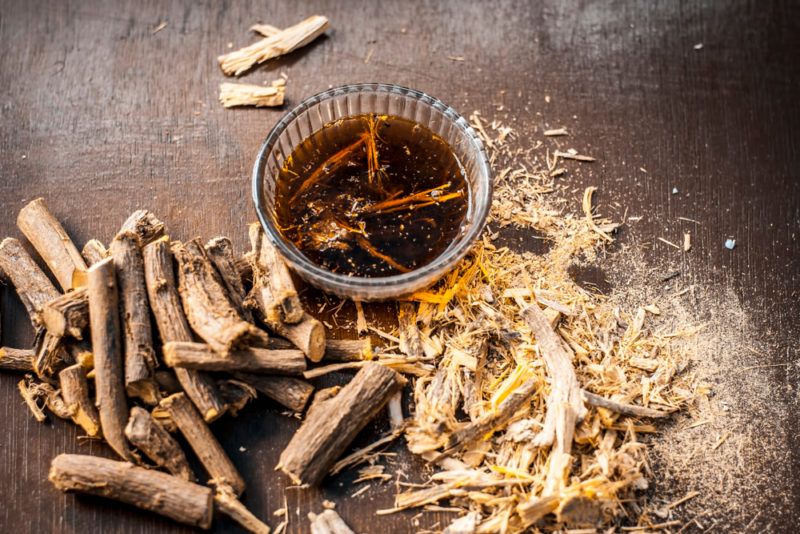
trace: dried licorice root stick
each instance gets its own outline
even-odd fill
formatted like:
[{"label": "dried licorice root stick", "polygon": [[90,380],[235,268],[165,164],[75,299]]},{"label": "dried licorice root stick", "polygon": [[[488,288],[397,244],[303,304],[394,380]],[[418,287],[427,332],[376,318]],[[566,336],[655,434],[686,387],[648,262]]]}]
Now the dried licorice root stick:
[{"label": "dried licorice root stick", "polygon": [[218,353],[226,355],[234,348],[247,345],[251,342],[264,341],[267,335],[251,324],[243,320],[228,297],[225,287],[221,284],[211,263],[206,256],[203,247],[196,240],[183,244],[176,242],[172,244],[172,251],[178,263],[179,292],[187,319],[195,332]]},{"label": "dried licorice root stick", "polygon": [[260,259],[266,237],[258,223],[249,225],[249,236],[253,252],[253,287],[248,300],[249,305],[259,311],[264,322],[273,332],[289,340],[311,360],[317,362],[321,360],[325,353],[326,340],[324,327],[322,323],[304,312],[301,322],[294,324],[286,324],[282,318],[282,309],[273,297],[265,266]]},{"label": "dried licorice root stick", "polygon": [[69,336],[79,340],[83,339],[83,332],[88,325],[89,320],[88,301],[88,294],[86,288],[82,287],[54,299],[43,306],[41,315],[44,325],[51,334],[63,337]]},{"label": "dried licorice root stick", "polygon": [[[371,341],[369,337],[365,337],[360,339],[327,339],[325,345],[324,360],[347,362],[352,361],[369,360],[373,359],[374,355]],[[271,337],[266,348],[275,349],[286,349],[293,348],[294,344],[282,338],[276,337]]]},{"label": "dried licorice root stick", "polygon": [[17,218],[17,225],[38,252],[58,281],[64,291],[85,285],[87,267],[83,258],[59,222],[48,209],[41,197],[32,201],[21,210]]},{"label": "dried licorice root stick", "polygon": [[42,307],[48,302],[60,296],[60,294],[44,273],[33,260],[17,239],[7,238],[0,243],[0,271],[4,272],[14,286],[29,315],[35,329],[42,325],[41,314]]},{"label": "dried licorice root stick", "polygon": [[4,370],[28,372],[33,372],[33,366],[34,352],[29,349],[18,349],[6,347],[0,347],[0,370]]},{"label": "dried licorice root stick", "polygon": [[245,483],[233,464],[200,415],[184,394],[180,393],[166,398],[161,401],[160,407],[167,411],[171,419],[184,436],[194,452],[216,484],[226,484],[238,495],[244,491]]},{"label": "dried licorice root stick", "polygon": [[326,348],[325,329],[322,323],[305,312],[302,321],[296,324],[287,324],[281,321],[279,307],[271,298],[270,288],[266,286],[259,286],[257,281],[253,289],[253,297],[250,301],[261,314],[261,318],[272,332],[285,338],[298,348],[313,362],[319,362],[323,358]]},{"label": "dried licorice root stick", "polygon": [[82,249],[81,254],[89,267],[103,260],[108,256],[108,252],[103,243],[96,239],[88,240]]},{"label": "dried licorice root stick", "polygon": [[48,479],[58,489],[64,491],[74,491],[103,497],[118,501],[160,514],[185,524],[205,529],[210,528],[213,512],[213,495],[211,489],[164,473],[133,466],[129,463],[116,461],[87,455],[61,454],[52,461]]},{"label": "dried licorice root stick", "polygon": [[287,375],[297,375],[306,370],[306,360],[302,351],[295,349],[279,350],[249,347],[233,351],[225,358],[212,350],[210,346],[202,343],[182,342],[170,342],[163,345],[164,361],[169,367],[180,367],[197,369],[209,371],[243,371]]},{"label": "dried licorice root stick", "polygon": [[165,235],[165,224],[147,210],[137,210],[131,214],[121,227],[118,233],[120,234],[129,231],[135,233],[139,238],[142,247],[155,240],[160,238]]},{"label": "dried licorice root stick", "polygon": [[237,498],[235,494],[226,486],[217,486],[214,498],[217,511],[218,511],[228,516],[246,530],[254,534],[270,534],[270,528],[249,511]]},{"label": "dried licorice root stick", "polygon": [[160,399],[157,385],[152,376],[157,363],[152,340],[152,332],[144,274],[143,259],[138,236],[131,231],[124,231],[115,237],[110,246],[110,251],[116,270],[119,287],[120,309],[124,334],[125,374],[125,384],[127,395],[140,399],[148,405],[156,405]]},{"label": "dried licorice root stick", "polygon": [[144,409],[139,407],[132,407],[130,417],[124,432],[129,441],[155,464],[166,469],[173,475],[183,480],[194,481],[195,478],[184,453],[177,441]]},{"label": "dried licorice root stick", "polygon": [[77,424],[91,437],[99,436],[101,432],[99,414],[89,395],[89,389],[85,371],[79,363],[62,370],[59,374],[59,382],[63,398],[72,419]]},{"label": "dried licorice root stick", "polygon": [[246,297],[246,292],[242,281],[242,277],[237,268],[231,242],[227,237],[218,237],[206,242],[205,249],[208,257],[215,266],[217,271],[220,275],[228,291],[228,294],[232,302],[245,320],[252,321],[252,317],[250,311],[244,308],[244,300]]},{"label": "dried licorice root stick", "polygon": [[[163,342],[177,342],[192,341],[192,333],[183,311],[175,283],[172,258],[167,237],[163,237],[145,246],[143,250],[145,278],[151,308]],[[225,412],[226,408],[213,380],[203,372],[187,369],[177,368],[175,374],[181,386],[207,422],[215,420]]]},{"label": "dried licorice root stick", "polygon": [[308,403],[314,391],[314,387],[310,383],[298,378],[283,376],[249,374],[245,373],[233,373],[236,378],[250,385],[263,394],[293,411],[299,413],[303,411]]},{"label": "dried licorice root stick", "polygon": [[124,389],[124,366],[121,343],[121,331],[119,317],[119,299],[113,259],[108,258],[89,268],[88,281],[91,336],[93,349],[96,392],[96,402],[99,412],[103,436],[115,452],[128,461],[134,460],[124,435],[124,428],[128,419],[128,411]]},{"label": "dried licorice root stick", "polygon": [[278,253],[274,246],[264,233],[260,231],[261,235],[260,246],[256,257],[260,267],[266,274],[267,278],[265,282],[269,285],[274,302],[280,307],[281,312],[280,319],[287,324],[296,324],[304,319],[304,311],[288,267]]},{"label": "dried licorice root stick", "polygon": [[368,362],[336,396],[326,401],[308,416],[282,453],[277,467],[289,476],[295,483],[315,485],[321,482],[330,468],[339,456],[343,453],[361,429],[378,413],[382,410],[391,396],[403,386],[405,380],[394,371],[377,363]]}]

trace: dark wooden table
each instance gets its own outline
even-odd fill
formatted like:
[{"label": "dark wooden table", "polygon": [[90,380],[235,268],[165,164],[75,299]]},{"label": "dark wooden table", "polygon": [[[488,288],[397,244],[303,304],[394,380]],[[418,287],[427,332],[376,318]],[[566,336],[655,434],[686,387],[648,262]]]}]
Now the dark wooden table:
[{"label": "dark wooden table", "polygon": [[[653,258],[675,254],[654,236],[678,238],[677,215],[703,221],[694,231],[695,252],[675,261],[698,281],[735,290],[765,338],[777,343],[767,364],[798,360],[800,261],[800,148],[800,7],[796,3],[747,0],[711,2],[367,2],[205,2],[5,0],[0,9],[0,233],[20,237],[13,221],[21,205],[42,195],[79,245],[94,236],[107,241],[130,211],[146,206],[166,221],[174,237],[230,235],[241,251],[246,242],[246,223],[255,220],[249,190],[250,169],[260,143],[283,112],[276,110],[224,110],[217,102],[218,84],[225,79],[214,60],[218,54],[253,41],[246,28],[259,20],[283,27],[315,13],[328,15],[334,29],[311,46],[253,71],[243,81],[259,83],[287,73],[289,106],[329,86],[360,81],[394,82],[427,91],[466,113],[478,109],[486,116],[514,117],[521,132],[566,124],[575,134],[571,143],[599,159],[588,173],[567,178],[577,188],[593,185],[644,219],[637,224],[639,235],[651,235]],[[154,515],[55,492],[46,480],[49,461],[60,452],[107,453],[101,445],[76,442],[76,427],[61,421],[38,425],[20,401],[14,376],[0,375],[0,532],[177,532],[185,530]],[[394,490],[391,484],[352,500],[349,474],[333,478],[319,491],[283,490],[286,480],[272,471],[297,422],[281,416],[276,406],[261,400],[236,419],[215,423],[215,431],[249,483],[245,503],[275,526],[272,511],[288,503],[292,532],[305,532],[307,511],[319,511],[322,498],[337,500],[341,514],[360,532],[409,532],[445,520],[447,516],[424,514],[416,524],[410,514],[376,518],[371,510],[391,505]],[[792,476],[785,514],[776,522],[761,517],[748,527],[752,533],[764,527],[788,532],[800,522],[800,452],[797,435],[798,367],[776,367],[772,376],[783,392],[773,401],[793,407],[786,422]],[[29,346],[32,333],[19,301],[10,289],[1,287],[3,345]],[[409,473],[423,468],[398,446],[401,466]],[[733,252],[722,247],[728,236],[737,239]],[[218,531],[234,528],[222,521]]]}]

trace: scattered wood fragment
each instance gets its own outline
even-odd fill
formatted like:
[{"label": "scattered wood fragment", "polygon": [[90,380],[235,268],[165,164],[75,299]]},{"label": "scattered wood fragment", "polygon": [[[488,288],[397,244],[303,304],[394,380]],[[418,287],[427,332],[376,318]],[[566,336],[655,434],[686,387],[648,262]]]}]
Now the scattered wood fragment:
[{"label": "scattered wood fragment", "polygon": [[96,393],[96,398],[103,436],[114,451],[122,458],[129,461],[134,460],[124,435],[124,428],[128,419],[128,410],[124,390],[124,365],[122,349],[122,335],[119,316],[119,304],[118,289],[113,259],[109,257],[91,267],[88,272],[88,287],[91,337],[93,350]]},{"label": "scattered wood fragment", "polygon": [[125,429],[125,434],[130,443],[146,455],[156,466],[165,468],[174,476],[186,481],[194,481],[195,478],[184,453],[177,441],[155,420],[147,410],[136,406],[131,409],[129,420]]},{"label": "scattered wood fragment", "polygon": [[211,261],[220,275],[224,284],[228,291],[228,295],[236,308],[245,320],[252,322],[251,312],[244,307],[244,301],[247,295],[242,280],[242,276],[237,267],[231,241],[226,237],[218,237],[206,242],[205,249],[208,257]]},{"label": "scattered wood fragment", "polygon": [[238,76],[256,65],[275,57],[290,53],[296,49],[308,44],[325,32],[329,25],[327,18],[315,15],[297,24],[241,49],[219,56],[218,60],[221,68],[225,74]]},{"label": "scattered wood fragment", "polygon": [[37,198],[20,210],[17,219],[17,225],[40,255],[61,286],[64,291],[85,285],[85,276],[87,268],[83,258],[59,222],[48,209],[42,198]]},{"label": "scattered wood fragment", "polygon": [[205,529],[209,528],[212,520],[213,498],[211,489],[167,474],[134,466],[129,463],[110,460],[91,456],[71,454],[61,454],[52,461],[48,478],[58,490],[72,491],[94,495],[118,501],[161,514],[182,523]]},{"label": "scattered wood fragment", "polygon": [[45,327],[51,334],[62,337],[69,336],[79,340],[83,339],[83,332],[89,324],[88,293],[85,287],[81,287],[58,297],[45,304],[42,309],[41,318]]},{"label": "scattered wood fragment", "polygon": [[556,151],[552,154],[556,157],[559,157],[565,159],[570,159],[583,162],[594,162],[596,159],[590,156],[582,155],[568,151]]},{"label": "scattered wood fragment", "polygon": [[306,368],[306,360],[302,351],[295,349],[271,349],[248,347],[232,351],[224,357],[212,350],[210,346],[202,343],[184,342],[168,342],[163,347],[165,363],[171,367],[180,367],[210,371],[242,371],[254,373],[261,373],[291,375],[301,374]]},{"label": "scattered wood fragment", "polygon": [[544,136],[552,137],[557,136],[564,136],[568,135],[566,128],[562,127],[563,128],[551,129],[545,130],[543,133]]},{"label": "scattered wood fragment", "polygon": [[253,534],[270,534],[270,527],[264,523],[254,515],[239,501],[234,493],[226,486],[217,486],[214,496],[214,501],[217,510],[234,520],[238,524],[247,531]]},{"label": "scattered wood fragment", "polygon": [[228,82],[220,84],[219,91],[219,99],[221,104],[226,108],[246,106],[263,107],[278,107],[284,105],[285,89],[285,80],[279,79],[274,81],[268,86],[261,86],[253,84],[233,83]]},{"label": "scattered wood fragment", "polygon": [[35,356],[34,351],[29,349],[20,349],[5,347],[0,347],[0,370],[4,370],[28,372],[33,372],[33,360]]},{"label": "scattered wood fragment", "polygon": [[332,509],[325,509],[321,514],[316,514],[309,512],[308,517],[310,521],[310,526],[311,534],[355,534],[338,514]]},{"label": "scattered wood fragment", "polygon": [[420,358],[424,356],[420,334],[416,321],[417,317],[417,313],[416,304],[412,302],[400,302],[398,316],[400,342],[399,347],[400,351],[412,358]]},{"label": "scattered wood fragment", "polygon": [[587,188],[584,192],[582,206],[588,225],[603,239],[608,242],[613,241],[613,238],[607,233],[602,230],[595,224],[592,212],[592,197],[597,188],[593,186]]},{"label": "scattered wood fragment", "polygon": [[[173,265],[168,238],[162,237],[145,246],[143,252],[145,279],[150,304],[161,338],[163,342],[189,342],[193,340],[192,333],[183,311],[174,278]],[[203,372],[187,369],[177,368],[175,374],[185,392],[207,422],[213,421],[222,415],[226,408],[213,380]]]},{"label": "scattered wood fragment", "polygon": [[587,404],[597,407],[606,409],[622,415],[637,417],[656,418],[660,418],[669,417],[672,412],[653,409],[619,402],[611,400],[584,390],[582,390],[583,397]]},{"label": "scattered wood fragment", "polygon": [[172,243],[172,252],[178,262],[178,288],[184,311],[189,323],[197,334],[216,351],[226,356],[232,349],[265,339],[266,334],[244,320],[237,311],[227,295],[227,291],[218,278],[215,270],[198,241],[191,241],[184,244],[177,242]]},{"label": "scattered wood fragment", "polygon": [[306,381],[297,378],[285,376],[264,375],[260,375],[241,373],[235,373],[234,376],[246,383],[251,385],[261,393],[281,404],[290,410],[299,413],[303,411],[307,405],[314,391],[314,387]]},{"label": "scattered wood fragment", "polygon": [[245,484],[242,478],[201,416],[183,393],[178,393],[162,400],[159,406],[167,412],[209,474],[216,484],[227,484],[238,495],[244,491]]},{"label": "scattered wood fragment", "polygon": [[[543,429],[534,439],[534,446],[547,446],[553,442],[557,429],[564,427],[566,434],[565,438],[571,445],[571,437],[574,431],[574,422],[582,420],[586,411],[584,406],[580,387],[572,363],[572,359],[565,349],[560,337],[556,334],[545,315],[535,303],[520,313],[533,334],[552,380],[551,392],[547,400],[547,409]],[[571,430],[567,421],[573,421]],[[557,410],[560,405],[564,410]]]},{"label": "scattered wood fragment", "polygon": [[59,296],[59,293],[44,273],[33,260],[17,239],[7,238],[0,243],[0,271],[4,272],[14,287],[29,315],[34,328],[42,326],[41,311],[43,306]]},{"label": "scattered wood fragment", "polygon": [[100,419],[97,409],[91,400],[85,369],[78,363],[62,370],[59,374],[59,382],[63,398],[72,419],[77,424],[91,437],[96,437],[100,435]]},{"label": "scattered wood fragment", "polygon": [[94,265],[108,256],[108,252],[103,243],[96,239],[92,239],[86,242],[82,250],[81,254],[88,266]]},{"label": "scattered wood fragment", "polygon": [[377,363],[368,362],[340,392],[307,418],[282,453],[279,462],[278,467],[296,483],[316,485],[323,479],[331,466],[351,442],[356,435],[385,405],[393,394],[402,387],[405,380],[395,372]]},{"label": "scattered wood fragment", "polygon": [[683,251],[686,252],[690,251],[692,246],[691,239],[691,233],[687,232],[684,232],[683,237]]},{"label": "scattered wood fragment", "polygon": [[33,379],[32,375],[25,375],[27,376],[18,382],[18,389],[23,399],[36,420],[40,423],[46,421],[46,416],[38,403],[39,395],[31,386],[32,380]]},{"label": "scattered wood fragment", "polygon": [[135,210],[122,225],[118,233],[121,234],[129,231],[135,233],[139,238],[142,247],[159,238],[165,236],[165,225],[152,213],[147,210]]}]

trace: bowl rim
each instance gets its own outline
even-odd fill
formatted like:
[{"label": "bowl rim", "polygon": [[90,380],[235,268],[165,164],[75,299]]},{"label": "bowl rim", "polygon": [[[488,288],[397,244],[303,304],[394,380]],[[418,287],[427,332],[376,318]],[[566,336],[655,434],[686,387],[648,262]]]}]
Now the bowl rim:
[{"label": "bowl rim", "polygon": [[[475,130],[457,111],[440,100],[423,92],[399,85],[380,83],[354,83],[331,88],[308,97],[283,116],[273,127],[260,147],[252,172],[252,195],[259,222],[272,243],[289,263],[300,271],[299,275],[323,282],[345,292],[355,289],[385,289],[395,286],[409,286],[438,272],[445,273],[464,257],[484,229],[491,206],[493,183],[491,169],[483,143]],[[481,175],[485,177],[486,183],[479,197],[475,199],[475,209],[470,218],[468,230],[450,247],[429,263],[409,272],[383,277],[366,277],[338,274],[318,266],[300,252],[288,246],[268,215],[263,192],[267,157],[285,129],[304,112],[313,106],[332,98],[353,93],[392,93],[413,98],[439,111],[469,139],[476,154],[476,164],[480,166]],[[472,190],[469,194],[478,194]]]}]

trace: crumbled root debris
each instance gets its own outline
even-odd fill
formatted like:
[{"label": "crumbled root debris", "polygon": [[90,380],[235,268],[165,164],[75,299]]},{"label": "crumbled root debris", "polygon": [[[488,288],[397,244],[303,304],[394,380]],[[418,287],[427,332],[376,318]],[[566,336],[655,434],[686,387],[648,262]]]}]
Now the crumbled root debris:
[{"label": "crumbled root debris", "polygon": [[[513,149],[504,141],[516,135],[499,121],[489,123],[477,112],[469,118],[488,148],[495,175],[495,196],[487,233],[463,262],[434,287],[409,297],[418,304],[416,320],[425,339],[445,350],[427,359],[414,384],[414,409],[405,431],[408,448],[439,468],[422,486],[399,486],[394,508],[377,511],[381,515],[401,510],[436,506],[462,510],[463,524],[475,523],[474,532],[519,531],[533,525],[546,530],[617,527],[677,530],[694,519],[684,512],[707,506],[706,516],[721,519],[735,502],[722,503],[715,490],[699,482],[707,470],[717,470],[716,480],[727,467],[712,454],[747,442],[737,429],[727,429],[705,419],[716,395],[709,372],[718,353],[708,350],[733,330],[722,318],[713,332],[699,315],[674,305],[682,299],[696,299],[704,294],[700,285],[652,292],[653,279],[629,280],[606,296],[583,288],[570,276],[570,267],[602,264],[605,272],[653,273],[644,261],[632,266],[629,250],[617,255],[609,249],[618,225],[598,215],[603,207],[592,206],[592,187],[585,191],[583,206],[573,204],[558,191],[563,159],[578,160],[566,165],[583,165],[594,159],[574,152],[553,151],[540,140],[527,150]],[[565,429],[554,429],[555,439],[539,439],[550,422],[546,416],[553,384],[538,341],[519,316],[522,309],[535,305],[542,308],[570,355],[581,389],[620,403],[678,413],[669,419],[639,419],[588,406],[584,417],[575,421],[574,440],[568,454],[559,454],[552,444]],[[491,420],[509,395],[535,384],[530,400],[486,434],[463,444],[448,457],[442,455],[453,435],[473,422]],[[538,255],[494,245],[498,225],[529,229],[548,242],[549,251]],[[696,446],[689,456],[667,454],[686,432],[712,439],[702,456]],[[711,466],[699,468],[693,458],[704,456]],[[737,339],[746,334],[748,325],[740,323]],[[717,432],[710,438],[705,431],[712,423]],[[785,466],[788,459],[765,455]],[[666,475],[682,479],[674,485]],[[718,310],[720,318],[733,309]]]}]

